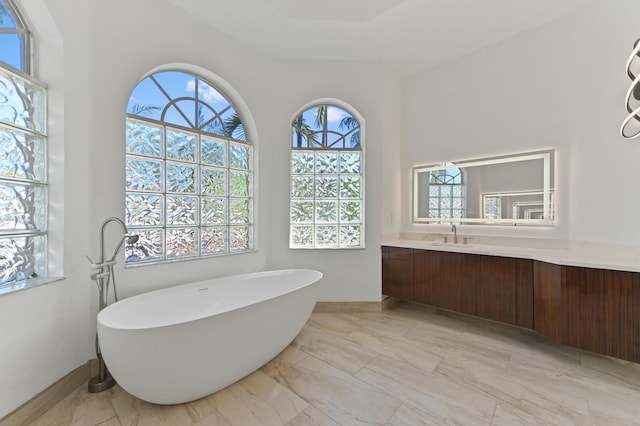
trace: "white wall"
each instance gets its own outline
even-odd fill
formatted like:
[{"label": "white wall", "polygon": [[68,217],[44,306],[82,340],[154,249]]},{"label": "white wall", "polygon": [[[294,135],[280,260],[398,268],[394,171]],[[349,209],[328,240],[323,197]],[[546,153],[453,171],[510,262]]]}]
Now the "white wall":
[{"label": "white wall", "polygon": [[[571,19],[564,19],[510,39],[454,61],[426,71],[405,80],[403,86],[403,102],[402,197],[403,201],[402,230],[410,232],[448,232],[449,228],[442,225],[411,225],[411,167],[448,161],[459,160],[550,148],[558,149],[557,159],[560,166],[560,176],[556,179],[558,195],[565,194],[562,190],[567,183],[568,154],[572,141],[572,47]],[[563,238],[568,235],[567,204],[559,204],[558,226],[553,229],[496,228],[474,225],[459,226],[459,232],[467,234],[493,234]]]},{"label": "white wall", "polygon": [[72,140],[86,140],[86,130],[81,122],[75,122],[70,118],[82,112],[83,93],[76,91],[68,94],[64,89],[86,70],[87,66],[80,61],[76,69],[68,69],[63,63],[76,61],[87,53],[88,7],[84,4],[76,5],[74,15],[56,17],[59,4],[42,0],[26,0],[20,3],[30,24],[38,29],[36,76],[49,86],[50,195],[52,202],[50,207],[49,242],[50,249],[48,261],[52,275],[60,276],[64,273],[68,279],[0,297],[0,322],[3,330],[0,342],[0,418],[89,359],[91,334],[87,324],[90,319],[90,287],[79,279],[79,271],[83,270],[82,253],[87,246],[86,221],[81,210],[65,209],[64,205],[76,205],[82,208],[80,201],[88,198],[87,185],[84,179],[69,179],[72,174],[83,175],[87,170],[85,145],[79,144],[74,150]]},{"label": "white wall", "polygon": [[[543,26],[472,54],[409,78],[403,83],[403,126],[405,134],[402,155],[402,199],[410,201],[410,168],[415,165],[548,148],[557,148],[556,167],[557,227],[542,228],[461,226],[459,232],[482,235],[528,236],[634,245],[640,245],[640,226],[634,225],[640,213],[640,199],[635,195],[640,173],[637,163],[640,153],[640,143],[622,140],[618,135],[618,129],[625,115],[624,96],[629,83],[624,67],[634,41],[639,37],[637,19],[640,14],[640,3],[632,0],[611,2],[592,0],[578,13]],[[402,230],[410,232],[446,232],[446,227],[411,224],[410,205],[403,202]]]},{"label": "white wall", "polygon": [[613,2],[592,0],[589,7],[579,15],[573,47],[575,60],[572,76],[576,97],[572,107],[573,116],[572,125],[574,135],[569,166],[572,178],[567,201],[571,207],[571,239],[616,243],[636,246],[640,245],[640,198],[637,193],[640,180],[640,139],[624,140],[617,133],[626,114],[625,106],[625,95],[631,81],[626,75],[625,66],[636,39],[640,37],[638,22],[640,15],[640,2],[632,0],[617,0]]}]

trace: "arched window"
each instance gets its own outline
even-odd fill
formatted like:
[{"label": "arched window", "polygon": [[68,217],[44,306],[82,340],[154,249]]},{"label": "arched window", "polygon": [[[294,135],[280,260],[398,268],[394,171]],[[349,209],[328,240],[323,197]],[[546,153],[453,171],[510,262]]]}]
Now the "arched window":
[{"label": "arched window", "polygon": [[48,195],[47,174],[47,89],[29,75],[29,33],[13,3],[8,0],[0,0],[0,98],[0,290],[25,288],[36,279],[46,277],[47,231],[47,199]]},{"label": "arched window", "polygon": [[340,106],[328,103],[316,104],[299,114],[292,122],[291,180],[290,199],[290,248],[364,248],[364,165],[363,161],[361,120]]},{"label": "arched window", "polygon": [[155,73],[143,79],[132,92],[127,109],[126,132],[126,223],[131,232],[140,235],[138,241],[126,247],[127,263],[148,263],[245,251],[253,249],[253,149],[247,138],[240,115],[227,97],[206,80],[193,73],[173,70]]},{"label": "arched window", "polygon": [[429,217],[434,218],[462,218],[464,209],[464,189],[463,176],[461,170],[455,167],[451,167],[446,169],[435,170],[429,171]]},{"label": "arched window", "polygon": [[0,61],[9,66],[26,74],[30,74],[30,66],[31,54],[30,50],[31,42],[30,43],[31,36],[30,32],[19,12],[14,6],[10,0],[0,0],[0,46],[3,46],[0,50]]}]

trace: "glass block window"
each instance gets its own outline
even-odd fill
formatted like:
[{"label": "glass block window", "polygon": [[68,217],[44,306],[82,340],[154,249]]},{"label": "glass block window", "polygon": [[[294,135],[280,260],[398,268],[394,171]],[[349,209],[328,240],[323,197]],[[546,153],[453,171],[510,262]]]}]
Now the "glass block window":
[{"label": "glass block window", "polygon": [[464,209],[464,191],[463,178],[461,170],[454,167],[440,170],[434,170],[429,172],[429,217],[434,218],[462,218]]},{"label": "glass block window", "polygon": [[140,236],[136,243],[126,246],[126,260],[128,264],[159,262],[248,251],[253,249],[253,147],[246,139],[244,127],[238,113],[228,98],[212,85],[197,75],[180,71],[164,71],[149,76],[142,80],[132,92],[127,109],[126,130],[126,224],[130,231]]},{"label": "glass block window", "polygon": [[[47,92],[46,88],[21,74],[17,74],[0,62],[0,286],[15,285],[19,282],[46,276],[47,231]],[[8,3],[1,4],[6,8]]]},{"label": "glass block window", "polygon": [[18,10],[13,4],[11,0],[0,0],[0,47],[0,65],[10,67],[26,74],[30,74],[30,45],[31,35]]},{"label": "glass block window", "polygon": [[290,194],[290,248],[364,248],[364,173],[360,123],[347,111],[334,105],[323,104],[307,109],[292,121],[291,179]]},{"label": "glass block window", "polygon": [[484,204],[484,218],[489,219],[502,219],[502,202],[501,204],[502,196],[483,196]]}]

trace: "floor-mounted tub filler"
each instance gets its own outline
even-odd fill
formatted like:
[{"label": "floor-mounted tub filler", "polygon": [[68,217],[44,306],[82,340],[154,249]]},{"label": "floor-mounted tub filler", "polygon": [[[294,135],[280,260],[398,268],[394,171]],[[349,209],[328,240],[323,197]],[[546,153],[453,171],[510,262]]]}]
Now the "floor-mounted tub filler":
[{"label": "floor-mounted tub filler", "polygon": [[250,374],[272,359],[296,337],[308,319],[316,303],[321,273],[313,270],[294,269],[245,274],[192,283],[155,291],[124,299],[105,308],[98,315],[98,333],[103,357],[113,377],[129,393],[145,401],[160,404],[176,404],[195,400],[215,392]]}]

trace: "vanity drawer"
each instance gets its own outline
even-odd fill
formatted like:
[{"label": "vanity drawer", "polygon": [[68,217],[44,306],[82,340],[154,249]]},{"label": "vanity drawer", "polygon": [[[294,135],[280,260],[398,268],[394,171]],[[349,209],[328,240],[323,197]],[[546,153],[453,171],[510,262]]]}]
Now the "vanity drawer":
[{"label": "vanity drawer", "polygon": [[395,297],[406,300],[414,300],[413,256],[413,249],[382,246],[382,294]]}]

